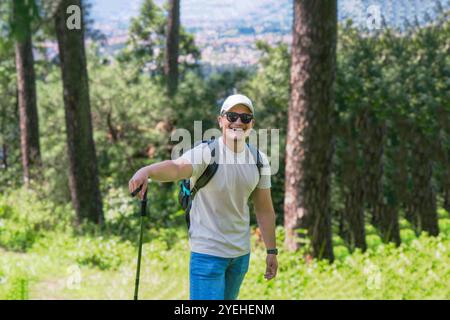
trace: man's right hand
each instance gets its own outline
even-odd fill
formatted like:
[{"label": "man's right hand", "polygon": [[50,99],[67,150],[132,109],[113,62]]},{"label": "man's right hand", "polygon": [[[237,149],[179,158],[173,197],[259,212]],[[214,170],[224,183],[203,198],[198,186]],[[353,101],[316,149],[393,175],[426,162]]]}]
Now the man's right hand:
[{"label": "man's right hand", "polygon": [[177,181],[181,179],[186,179],[191,177],[193,170],[193,168],[189,161],[182,158],[178,158],[177,160],[166,160],[161,162],[155,163],[146,167],[139,169],[134,175],[129,182],[129,188],[130,194],[142,185],[142,189],[139,194],[139,196],[142,200],[145,192],[147,188],[148,180],[149,178],[155,181],[164,182]]},{"label": "man's right hand", "polygon": [[139,193],[139,198],[142,200],[148,184],[148,177],[147,168],[143,167],[136,172],[130,180],[129,183],[129,189],[130,193],[131,193],[137,189],[142,185],[142,189]]}]

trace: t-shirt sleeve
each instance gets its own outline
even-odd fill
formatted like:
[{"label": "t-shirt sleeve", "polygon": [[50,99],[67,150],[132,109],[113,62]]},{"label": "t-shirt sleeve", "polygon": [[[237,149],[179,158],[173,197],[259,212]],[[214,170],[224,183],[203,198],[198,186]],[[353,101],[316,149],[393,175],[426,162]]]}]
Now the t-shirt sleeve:
[{"label": "t-shirt sleeve", "polygon": [[271,170],[267,155],[259,150],[261,156],[261,160],[263,165],[260,172],[261,172],[259,183],[257,184],[257,188],[262,189],[266,189],[271,188]]},{"label": "t-shirt sleeve", "polygon": [[207,144],[208,143],[201,143],[195,147],[185,152],[180,158],[187,160],[191,164],[193,168],[193,172],[191,177],[195,182],[204,171],[209,163],[211,159],[211,152]]}]

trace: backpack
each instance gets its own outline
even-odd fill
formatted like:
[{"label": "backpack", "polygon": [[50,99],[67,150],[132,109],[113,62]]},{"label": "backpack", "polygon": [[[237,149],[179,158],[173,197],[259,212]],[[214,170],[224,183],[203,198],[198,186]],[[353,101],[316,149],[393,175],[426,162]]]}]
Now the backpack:
[{"label": "backpack", "polygon": [[[179,184],[180,188],[178,196],[178,200],[185,212],[185,217],[187,226],[189,231],[190,225],[190,212],[193,200],[197,192],[206,185],[213,177],[217,171],[219,165],[216,160],[216,149],[217,141],[214,139],[210,139],[212,140],[202,141],[202,143],[207,143],[211,153],[211,161],[197,180],[192,189],[190,183],[190,179],[182,179]],[[258,169],[259,175],[261,177],[261,169],[263,166],[260,154],[258,149],[247,143],[254,160],[256,157],[256,165]]]}]

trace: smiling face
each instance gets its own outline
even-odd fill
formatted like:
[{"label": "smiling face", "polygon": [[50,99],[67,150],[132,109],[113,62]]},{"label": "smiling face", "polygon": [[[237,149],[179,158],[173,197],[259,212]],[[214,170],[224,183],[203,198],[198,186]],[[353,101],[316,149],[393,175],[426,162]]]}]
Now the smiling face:
[{"label": "smiling face", "polygon": [[[239,118],[234,122],[229,122],[225,114],[218,117],[219,125],[222,131],[222,135],[227,139],[236,140],[243,140],[247,137],[250,132],[250,130],[254,125],[255,120],[253,118],[250,123],[246,124]],[[238,104],[229,109],[228,112],[235,112],[241,114],[241,113],[252,114],[251,110],[245,105]]]}]

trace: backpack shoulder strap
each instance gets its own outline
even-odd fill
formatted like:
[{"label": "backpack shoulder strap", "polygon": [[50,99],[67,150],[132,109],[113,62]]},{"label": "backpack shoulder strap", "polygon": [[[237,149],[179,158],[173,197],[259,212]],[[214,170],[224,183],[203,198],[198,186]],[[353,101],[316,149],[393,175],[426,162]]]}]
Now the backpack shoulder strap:
[{"label": "backpack shoulder strap", "polygon": [[252,145],[248,143],[247,144],[247,145],[253,157],[256,161],[256,165],[258,169],[259,174],[261,177],[261,168],[263,167],[263,163],[262,162],[260,153],[258,149]]},{"label": "backpack shoulder strap", "polygon": [[218,161],[216,161],[216,147],[217,143],[215,139],[211,139],[213,140],[204,141],[202,142],[206,142],[211,152],[211,160],[210,162],[202,174],[197,180],[194,186],[191,191],[192,199],[198,191],[202,188],[210,181],[217,171],[218,167]]}]

